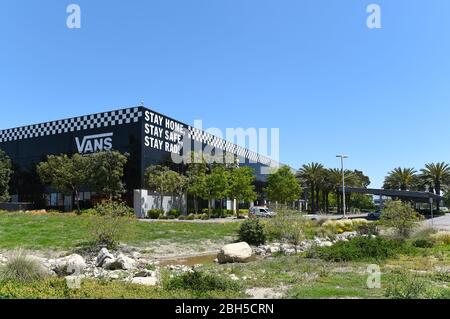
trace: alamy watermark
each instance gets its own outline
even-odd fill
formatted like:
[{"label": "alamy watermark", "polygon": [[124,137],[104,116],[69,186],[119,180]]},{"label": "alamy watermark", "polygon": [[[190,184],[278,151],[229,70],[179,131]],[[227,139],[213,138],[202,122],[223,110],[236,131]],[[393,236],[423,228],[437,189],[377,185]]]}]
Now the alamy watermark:
[{"label": "alamy watermark", "polygon": [[381,9],[380,5],[376,4],[369,4],[366,10],[369,15],[366,20],[366,24],[369,29],[380,29],[382,28],[381,19]]},{"label": "alamy watermark", "polygon": [[77,4],[71,4],[67,6],[66,11],[69,15],[66,20],[66,24],[67,28],[72,29],[80,29],[81,27],[81,9],[79,5]]},{"label": "alamy watermark", "polygon": [[367,268],[366,272],[368,273],[367,283],[367,287],[370,289],[380,289],[381,287],[381,270],[380,266],[375,264],[370,264]]},{"label": "alamy watermark", "polygon": [[[226,128],[224,133],[221,129],[212,127],[204,129],[202,120],[195,120],[193,130],[194,134],[186,139],[186,132],[182,132],[183,138],[180,137],[177,152],[171,152],[171,158],[174,163],[179,164],[185,164],[205,162],[209,164],[226,164],[230,165],[235,164],[265,164],[260,167],[260,174],[266,175],[273,173],[274,169],[278,168],[280,156],[280,128]],[[146,133],[151,132],[148,129]]]}]

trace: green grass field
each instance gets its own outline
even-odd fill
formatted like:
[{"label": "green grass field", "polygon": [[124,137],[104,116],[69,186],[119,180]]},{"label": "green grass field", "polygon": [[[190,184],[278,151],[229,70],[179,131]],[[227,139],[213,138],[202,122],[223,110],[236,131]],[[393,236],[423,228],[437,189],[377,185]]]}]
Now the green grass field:
[{"label": "green grass field", "polygon": [[[19,213],[0,213],[0,249],[13,249],[19,247],[29,249],[73,249],[88,244],[91,239],[91,231],[90,226],[91,216],[78,216],[71,214],[53,214],[35,215]],[[162,239],[167,242],[190,243],[211,240],[222,240],[226,238],[234,238],[239,223],[225,223],[221,224],[158,222],[149,223],[132,220],[127,224],[125,237],[121,242],[132,245],[143,246]]]}]

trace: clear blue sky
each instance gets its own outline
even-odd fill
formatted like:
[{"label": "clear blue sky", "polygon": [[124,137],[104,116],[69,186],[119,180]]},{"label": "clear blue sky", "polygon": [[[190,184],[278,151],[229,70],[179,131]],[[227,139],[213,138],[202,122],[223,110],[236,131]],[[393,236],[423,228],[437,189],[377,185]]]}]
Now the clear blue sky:
[{"label": "clear blue sky", "polygon": [[[427,161],[450,161],[450,56],[450,1],[446,0],[351,0],[140,0],[128,1],[72,0],[44,0],[38,1],[2,0],[0,4],[0,129],[139,104],[142,99],[147,106],[187,123],[202,119],[206,127],[275,127],[281,130],[281,160],[296,168],[307,162],[318,161],[330,167],[340,165],[334,155],[342,152],[350,155],[348,167],[361,169],[372,178],[374,188],[381,185],[386,172],[397,166],[420,167]],[[80,5],[82,10],[82,27],[79,31],[66,29],[66,6],[72,2]],[[371,3],[380,4],[382,11],[382,30],[369,30],[366,26],[366,6]]]}]

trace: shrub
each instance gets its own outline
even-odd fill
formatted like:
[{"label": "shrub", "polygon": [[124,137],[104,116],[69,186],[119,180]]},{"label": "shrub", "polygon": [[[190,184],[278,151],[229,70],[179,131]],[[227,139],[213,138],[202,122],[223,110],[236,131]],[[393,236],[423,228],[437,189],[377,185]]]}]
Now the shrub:
[{"label": "shrub", "polygon": [[90,220],[90,226],[94,244],[99,245],[106,246],[109,248],[115,248],[126,231],[130,217],[130,208],[122,203],[112,202],[97,205],[95,209],[97,213],[96,216],[92,216]]},{"label": "shrub", "polygon": [[181,211],[178,209],[171,209],[170,211],[169,209],[168,216],[170,216],[176,218],[177,218],[181,215]]},{"label": "shrub", "polygon": [[209,209],[207,208],[203,208],[205,209],[202,209],[201,213],[204,214],[209,214]]},{"label": "shrub", "polygon": [[247,209],[239,209],[238,212],[239,216],[244,216],[248,215],[249,210]]},{"label": "shrub", "polygon": [[412,245],[415,247],[420,248],[432,248],[434,246],[434,242],[430,239],[418,239],[414,241],[413,241]]},{"label": "shrub", "polygon": [[279,212],[277,216],[269,219],[265,221],[267,236],[270,240],[277,240],[286,241],[292,244],[297,245],[303,240],[308,237],[313,237],[316,235],[316,231],[317,223],[313,221],[308,221],[304,219],[298,217],[298,216],[283,212]]},{"label": "shrub", "polygon": [[251,245],[255,245],[258,246],[266,242],[266,236],[265,231],[263,226],[258,219],[248,219],[241,224],[238,232],[239,240],[246,242]]},{"label": "shrub", "polygon": [[96,215],[97,213],[96,209],[94,208],[90,208],[88,209],[84,209],[79,212],[81,213],[75,212],[76,213],[80,215],[90,215],[88,216]]},{"label": "shrub", "polygon": [[419,219],[418,213],[412,208],[410,204],[399,201],[391,201],[386,202],[385,207],[382,212],[380,223],[388,227],[393,227],[396,231],[399,236],[403,238],[409,237],[410,234]]},{"label": "shrub", "polygon": [[435,243],[439,244],[450,245],[450,232],[448,231],[440,231],[436,233],[431,235],[430,237]]},{"label": "shrub", "polygon": [[39,261],[26,255],[22,250],[18,250],[12,254],[5,266],[0,269],[0,282],[30,282],[42,279],[46,277],[45,269],[43,267],[39,262]]},{"label": "shrub", "polygon": [[443,294],[436,288],[432,286],[430,282],[423,278],[415,274],[403,272],[396,274],[389,282],[388,286],[384,295],[388,298],[395,299],[438,299],[443,297]]},{"label": "shrub", "polygon": [[360,226],[362,225],[366,225],[370,223],[369,222],[367,219],[360,218],[356,218],[351,220],[353,228],[356,229]]},{"label": "shrub", "polygon": [[395,256],[402,253],[408,253],[412,252],[412,248],[404,241],[400,240],[392,240],[379,237],[374,238],[368,237],[358,237],[348,241],[341,241],[330,247],[316,247],[307,253],[308,257],[319,258],[329,261],[342,262],[364,260],[384,260]]},{"label": "shrub", "polygon": [[360,235],[373,236],[377,236],[381,233],[380,232],[379,228],[376,223],[366,223],[368,224],[364,224],[358,225],[357,229],[357,233]]},{"label": "shrub", "polygon": [[181,274],[166,278],[163,281],[163,285],[164,289],[169,290],[189,290],[197,292],[222,291],[231,290],[236,291],[240,290],[239,284],[232,280],[221,277],[217,275],[206,273],[198,270],[194,270],[189,272],[185,272]]},{"label": "shrub", "polygon": [[210,218],[209,214],[201,214],[199,217],[199,219],[204,220],[209,220]]},{"label": "shrub", "polygon": [[110,216],[112,215],[120,217],[132,217],[136,216],[134,210],[124,203],[119,201],[110,201],[112,202],[107,201],[102,203],[95,206],[94,211],[95,211],[97,215],[104,216]]},{"label": "shrub", "polygon": [[228,209],[224,211],[224,215],[227,217],[231,217],[234,216],[234,211],[232,210],[228,210]]},{"label": "shrub", "polygon": [[157,219],[162,215],[164,215],[164,210],[156,209],[152,209],[147,212],[147,214],[148,218],[153,219]]},{"label": "shrub", "polygon": [[186,220],[194,220],[195,219],[195,215],[193,214],[189,214],[186,218]]},{"label": "shrub", "polygon": [[224,209],[222,213],[222,209],[218,208],[215,209],[213,209],[212,212],[211,217],[214,218],[221,218],[223,214],[224,217],[225,215],[225,211]]},{"label": "shrub", "polygon": [[342,220],[331,220],[325,221],[322,225],[322,227],[326,228],[338,234],[346,232],[353,231],[353,224],[352,220],[348,219]]}]

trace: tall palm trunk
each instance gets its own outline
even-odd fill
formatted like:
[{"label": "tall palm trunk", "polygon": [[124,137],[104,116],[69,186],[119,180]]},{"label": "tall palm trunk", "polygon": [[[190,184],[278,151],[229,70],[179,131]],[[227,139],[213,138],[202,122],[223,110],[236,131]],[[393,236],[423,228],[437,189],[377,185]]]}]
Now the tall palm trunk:
[{"label": "tall palm trunk", "polygon": [[[436,195],[439,196],[441,195],[441,185],[440,180],[436,180],[435,185],[435,187]],[[440,201],[441,200],[437,199],[436,207],[438,214],[440,211]]]},{"label": "tall palm trunk", "polygon": [[320,190],[318,186],[316,188],[316,211],[318,212],[320,209]]}]

